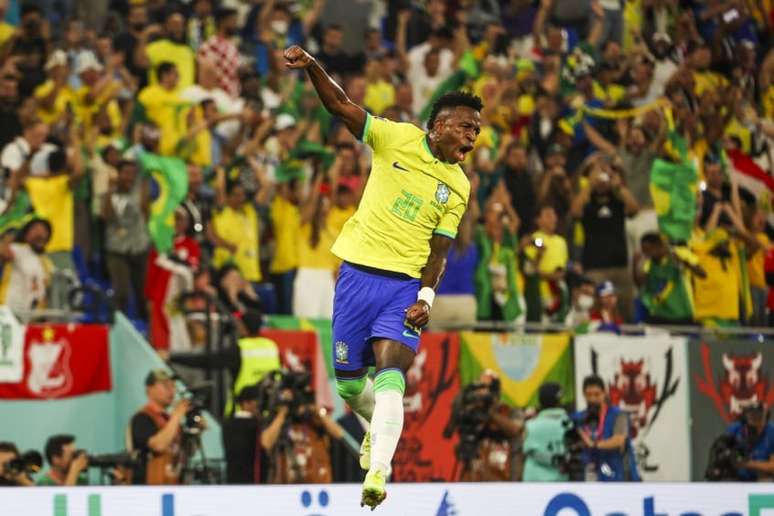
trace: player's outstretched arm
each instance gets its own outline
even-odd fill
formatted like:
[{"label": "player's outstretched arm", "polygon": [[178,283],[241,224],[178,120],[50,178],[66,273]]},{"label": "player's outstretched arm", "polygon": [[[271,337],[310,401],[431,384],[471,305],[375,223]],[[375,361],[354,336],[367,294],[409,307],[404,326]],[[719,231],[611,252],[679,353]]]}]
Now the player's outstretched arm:
[{"label": "player's outstretched arm", "polygon": [[[430,244],[430,254],[426,265],[422,272],[421,283],[421,289],[429,288],[435,291],[439,284],[445,269],[447,256],[451,247],[453,240],[445,236],[436,234],[431,237]],[[414,326],[420,328],[426,326],[429,321],[431,300],[429,302],[419,298],[418,301],[407,309],[406,317],[408,322]],[[422,290],[420,290],[420,298],[422,295]],[[431,297],[435,297],[433,292]]]},{"label": "player's outstretched arm", "polygon": [[351,101],[340,86],[329,76],[318,62],[300,46],[294,45],[285,50],[284,55],[287,67],[291,69],[305,69],[311,80],[325,108],[332,114],[342,119],[351,133],[357,138],[362,138],[366,119],[366,111],[361,107]]}]

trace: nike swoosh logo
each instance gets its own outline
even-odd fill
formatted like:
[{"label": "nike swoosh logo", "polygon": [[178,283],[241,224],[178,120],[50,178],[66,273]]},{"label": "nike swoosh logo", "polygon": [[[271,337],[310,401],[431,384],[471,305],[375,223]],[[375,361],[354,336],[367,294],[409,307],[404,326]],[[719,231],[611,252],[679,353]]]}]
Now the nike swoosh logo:
[{"label": "nike swoosh logo", "polygon": [[409,170],[403,167],[396,161],[393,163],[393,167],[400,170],[404,171],[409,172]]},{"label": "nike swoosh logo", "polygon": [[408,330],[404,330],[402,335],[405,337],[414,339],[418,339],[419,337],[420,336],[413,333]]}]

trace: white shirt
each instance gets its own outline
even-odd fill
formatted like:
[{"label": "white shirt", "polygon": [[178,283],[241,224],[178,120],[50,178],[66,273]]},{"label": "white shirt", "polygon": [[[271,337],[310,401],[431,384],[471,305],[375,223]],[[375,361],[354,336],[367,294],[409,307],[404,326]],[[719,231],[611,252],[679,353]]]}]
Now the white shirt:
[{"label": "white shirt", "polygon": [[36,254],[29,245],[14,243],[10,245],[12,256],[10,276],[4,303],[14,311],[27,311],[45,299],[48,274],[41,255]]},{"label": "white shirt", "polygon": [[413,89],[413,103],[412,107],[415,115],[419,113],[429,100],[436,88],[453,73],[452,67],[454,59],[454,55],[452,51],[448,49],[441,49],[439,56],[439,66],[436,75],[432,77],[428,75],[424,64],[426,55],[430,50],[430,45],[426,42],[411,49],[408,53],[409,68],[407,72],[407,78]]},{"label": "white shirt", "polygon": [[[231,114],[241,112],[244,108],[244,100],[240,97],[232,97],[224,90],[220,88],[215,88],[208,90],[197,84],[195,84],[184,89],[181,93],[181,98],[189,102],[197,104],[206,99],[210,98],[214,101],[219,113],[226,113]],[[240,123],[238,120],[222,122],[215,129],[223,138],[228,139],[232,138],[240,128]]]}]

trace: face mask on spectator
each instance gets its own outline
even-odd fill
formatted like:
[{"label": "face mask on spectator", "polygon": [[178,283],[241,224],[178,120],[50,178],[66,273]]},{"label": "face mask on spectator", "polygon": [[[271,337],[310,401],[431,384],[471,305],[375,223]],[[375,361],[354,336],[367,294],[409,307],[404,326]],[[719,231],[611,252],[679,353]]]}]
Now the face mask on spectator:
[{"label": "face mask on spectator", "polygon": [[590,310],[594,303],[594,298],[586,294],[580,294],[577,300],[577,304],[580,309],[585,310]]},{"label": "face mask on spectator", "polygon": [[285,34],[288,29],[288,23],[283,20],[273,20],[270,24],[271,30],[277,34]]}]

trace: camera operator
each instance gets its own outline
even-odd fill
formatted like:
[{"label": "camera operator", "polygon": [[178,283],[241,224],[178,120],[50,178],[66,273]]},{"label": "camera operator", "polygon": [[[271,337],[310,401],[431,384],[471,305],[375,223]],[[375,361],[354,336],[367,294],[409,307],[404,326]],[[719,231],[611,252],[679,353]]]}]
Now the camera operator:
[{"label": "camera operator", "polygon": [[525,423],[524,446],[525,463],[523,481],[567,481],[569,477],[565,468],[564,460],[567,454],[567,449],[565,443],[567,432],[573,428],[573,423],[566,411],[561,406],[562,390],[560,385],[556,383],[548,383],[541,385],[538,395],[540,406],[540,412],[534,417]]},{"label": "camera operator", "polygon": [[609,481],[640,481],[630,437],[630,426],[628,414],[617,407],[609,405],[606,400],[605,383],[599,376],[592,375],[585,378],[583,382],[583,393],[588,408],[575,414],[574,419],[584,446],[582,457],[586,473],[586,480]]},{"label": "camera operator", "polygon": [[[341,439],[344,433],[343,429],[329,417],[326,408],[315,406],[310,374],[305,372],[283,372],[269,376],[262,384],[273,398],[273,407],[268,412],[271,422],[261,434],[260,443],[270,456],[269,482],[279,484],[304,483],[330,483],[332,479],[332,471],[330,451],[330,438]],[[275,387],[269,387],[273,381]],[[279,380],[272,380],[278,376]]]},{"label": "camera operator", "polygon": [[182,446],[183,426],[189,424],[186,420],[189,413],[194,413],[194,406],[190,400],[182,399],[177,403],[171,413],[166,412],[175,400],[175,384],[172,374],[165,370],[159,369],[150,372],[145,379],[146,393],[149,402],[132,417],[129,427],[128,448],[139,452],[138,462],[133,471],[132,484],[162,485],[178,483],[183,459]]},{"label": "camera operator", "polygon": [[65,486],[88,485],[87,471],[88,467],[88,458],[84,450],[77,450],[75,446],[75,437],[71,435],[62,434],[52,436],[47,440],[44,451],[46,459],[51,468],[37,480],[36,485],[41,486]]},{"label": "camera operator", "polygon": [[16,487],[27,486],[33,486],[34,484],[28,473],[27,468],[21,467],[15,467],[21,459],[18,450],[14,444],[9,442],[0,442],[0,486]]},{"label": "camera operator", "polygon": [[[236,399],[237,407],[233,416],[224,421],[222,434],[225,453],[226,467],[226,478],[228,484],[259,484],[267,478],[269,462],[266,450],[275,442],[285,422],[288,411],[288,406],[283,404],[278,407],[271,423],[265,429],[261,429],[260,419],[261,409],[259,402],[262,394],[260,386],[256,385],[247,387],[241,390]],[[293,395],[288,391],[284,395],[288,400]]]},{"label": "camera operator", "polygon": [[510,481],[518,478],[518,465],[516,460],[517,444],[516,439],[521,432],[522,426],[520,422],[514,420],[512,409],[500,401],[500,380],[494,372],[487,370],[481,374],[478,382],[468,385],[453,403],[451,418],[444,431],[444,437],[449,438],[455,431],[459,433],[460,441],[456,449],[457,461],[463,465],[460,477],[460,481]]},{"label": "camera operator", "polygon": [[774,424],[768,421],[767,411],[762,403],[757,402],[744,408],[740,419],[728,427],[726,434],[735,440],[737,449],[742,451],[746,460],[737,466],[737,479],[741,481],[758,481],[762,477],[766,477],[769,481],[774,474]]}]

